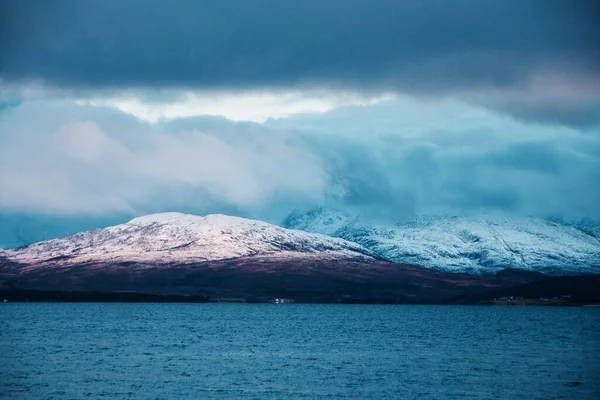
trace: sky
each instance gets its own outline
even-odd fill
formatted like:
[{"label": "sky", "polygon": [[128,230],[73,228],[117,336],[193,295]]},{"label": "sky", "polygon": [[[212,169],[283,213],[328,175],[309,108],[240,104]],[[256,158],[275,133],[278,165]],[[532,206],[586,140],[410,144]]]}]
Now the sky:
[{"label": "sky", "polygon": [[89,0],[19,2],[0,0],[0,248],[114,223],[152,212],[224,213],[278,222],[290,212],[320,206],[351,210],[393,223],[422,215],[460,215],[483,212],[559,219],[600,221],[600,75],[600,4],[591,0],[404,0],[306,0],[186,1],[132,0],[125,2]]}]

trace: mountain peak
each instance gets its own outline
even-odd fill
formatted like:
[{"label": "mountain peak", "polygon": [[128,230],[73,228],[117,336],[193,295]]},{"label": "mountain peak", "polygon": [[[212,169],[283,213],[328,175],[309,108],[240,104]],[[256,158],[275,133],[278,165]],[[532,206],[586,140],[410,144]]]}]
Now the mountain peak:
[{"label": "mountain peak", "polygon": [[201,216],[176,212],[166,212],[162,213],[158,213],[137,217],[126,223],[130,225],[148,225],[157,223],[160,224],[190,224],[213,223],[236,224],[247,222],[262,222],[260,221],[255,221],[239,217],[225,215],[223,214],[209,214],[205,216]]},{"label": "mountain peak", "polygon": [[163,213],[158,213],[141,216],[134,218],[126,223],[131,224],[142,224],[161,223],[165,223],[178,222],[184,220],[188,220],[191,218],[202,218],[194,215],[175,212],[165,212]]}]

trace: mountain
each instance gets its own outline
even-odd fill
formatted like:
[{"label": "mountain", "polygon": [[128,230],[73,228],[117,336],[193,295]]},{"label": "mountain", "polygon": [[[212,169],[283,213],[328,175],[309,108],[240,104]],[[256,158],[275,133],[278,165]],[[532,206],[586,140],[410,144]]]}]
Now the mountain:
[{"label": "mountain", "polygon": [[147,262],[153,264],[203,262],[261,255],[271,255],[275,254],[279,257],[297,257],[299,253],[319,254],[324,257],[372,258],[370,251],[357,244],[324,235],[286,229],[260,221],[222,215],[209,215],[204,217],[177,213],[161,213],[135,218],[127,223],[87,232],[78,233],[67,237],[43,241],[4,252],[8,257],[18,262],[29,264],[61,265],[78,264],[85,262]]},{"label": "mountain", "polygon": [[291,297],[301,301],[337,301],[341,299],[383,299],[387,301],[416,303],[441,302],[459,295],[477,293],[483,290],[506,288],[545,278],[539,274],[506,271],[493,275],[479,276],[438,272],[411,265],[382,260],[361,245],[338,238],[279,227],[263,222],[221,215],[197,216],[174,213],[166,213],[135,218],[127,223],[56,239],[44,241],[20,248],[0,252],[0,290],[80,291],[110,293],[132,292],[153,294],[252,298]]},{"label": "mountain", "polygon": [[541,272],[556,275],[600,273],[600,238],[598,226],[588,223],[584,225],[572,225],[540,219],[485,215],[474,217],[422,217],[407,223],[392,224],[370,221],[359,216],[318,207],[306,213],[292,213],[281,223],[284,227],[325,234],[358,243],[386,260],[417,265],[440,271],[480,274],[493,273],[506,268]]}]

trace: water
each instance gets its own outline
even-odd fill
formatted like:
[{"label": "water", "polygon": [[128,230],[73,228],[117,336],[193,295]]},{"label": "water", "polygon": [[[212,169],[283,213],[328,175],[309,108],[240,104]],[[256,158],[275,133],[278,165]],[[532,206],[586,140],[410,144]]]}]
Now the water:
[{"label": "water", "polygon": [[115,399],[319,399],[412,399],[600,399],[600,308],[582,308],[332,305],[157,304],[0,304],[0,397],[8,399],[71,399],[92,398]]}]

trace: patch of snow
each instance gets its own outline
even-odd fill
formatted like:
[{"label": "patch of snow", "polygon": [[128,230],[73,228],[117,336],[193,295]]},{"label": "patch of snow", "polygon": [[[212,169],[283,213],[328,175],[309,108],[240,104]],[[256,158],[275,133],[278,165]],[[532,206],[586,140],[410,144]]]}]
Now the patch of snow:
[{"label": "patch of snow", "polygon": [[[600,244],[598,227],[590,224],[582,227],[533,218],[518,218],[495,215],[484,215],[476,217],[422,217],[408,223],[396,224],[386,224],[370,222],[357,217],[325,209],[317,209],[305,214],[295,214],[283,221],[283,226],[302,229],[311,232],[318,232],[345,239],[362,245],[381,257],[393,261],[418,265],[432,269],[454,272],[463,272],[479,274],[496,272],[507,267],[555,274],[600,273]],[[336,220],[335,229],[324,225],[322,221]]]}]

